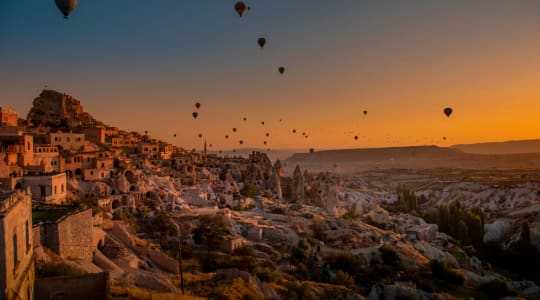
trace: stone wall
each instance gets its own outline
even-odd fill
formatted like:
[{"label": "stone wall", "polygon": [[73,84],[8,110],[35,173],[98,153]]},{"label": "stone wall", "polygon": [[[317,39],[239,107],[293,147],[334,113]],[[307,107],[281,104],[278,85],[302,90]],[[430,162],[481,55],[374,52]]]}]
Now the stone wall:
[{"label": "stone wall", "polygon": [[31,293],[34,277],[34,259],[31,217],[31,197],[28,190],[24,192],[20,191],[0,195],[0,299],[28,299],[28,293]]},{"label": "stone wall", "polygon": [[141,252],[147,255],[151,262],[157,265],[161,269],[167,272],[175,274],[179,271],[179,262],[174,259],[164,254],[157,250],[150,248],[139,248]]},{"label": "stone wall", "polygon": [[80,276],[69,276],[46,278],[37,279],[35,286],[35,300],[64,299],[108,299],[109,292],[108,273],[104,272],[105,273],[91,274]]},{"label": "stone wall", "polygon": [[41,233],[43,237],[41,239],[44,245],[57,253],[60,257],[69,259],[92,260],[96,245],[94,242],[92,210],[87,208],[87,210],[71,214],[64,217],[53,223],[46,223],[41,225],[43,228]]}]

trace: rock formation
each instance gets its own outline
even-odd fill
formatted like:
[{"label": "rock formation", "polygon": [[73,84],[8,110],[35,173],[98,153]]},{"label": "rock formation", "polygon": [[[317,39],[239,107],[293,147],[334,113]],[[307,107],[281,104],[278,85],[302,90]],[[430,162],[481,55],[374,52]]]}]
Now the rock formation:
[{"label": "rock formation", "polygon": [[283,177],[285,173],[284,170],[284,169],[280,160],[277,160],[274,165],[273,167],[273,171],[280,177]]},{"label": "rock formation", "polygon": [[267,184],[267,188],[269,189],[276,200],[282,200],[283,198],[282,188],[281,183],[281,179],[278,172],[274,169],[273,173],[272,174],[268,179]]},{"label": "rock formation", "polygon": [[291,188],[291,200],[294,202],[302,202],[304,199],[304,177],[299,165],[297,165],[293,173],[293,176]]},{"label": "rock formation", "polygon": [[55,127],[63,127],[70,128],[80,126],[97,125],[102,123],[93,118],[90,114],[84,112],[83,108],[80,102],[71,96],[52,90],[43,90],[39,96],[33,100],[33,106],[29,112],[27,118],[27,120],[35,125],[41,125]]}]

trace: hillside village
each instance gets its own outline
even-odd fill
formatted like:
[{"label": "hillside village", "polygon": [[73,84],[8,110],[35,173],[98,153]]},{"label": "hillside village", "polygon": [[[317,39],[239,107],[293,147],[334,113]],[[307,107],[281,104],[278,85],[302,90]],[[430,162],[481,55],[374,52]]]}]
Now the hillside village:
[{"label": "hillside village", "polygon": [[[540,287],[530,278],[515,279],[480,259],[472,245],[477,240],[468,226],[468,243],[443,231],[437,218],[429,218],[419,212],[465,198],[452,192],[440,180],[427,186],[415,179],[424,175],[413,174],[405,178],[376,172],[346,177],[329,171],[313,173],[299,165],[289,166],[283,161],[272,162],[265,153],[254,152],[247,157],[211,154],[204,143],[203,151],[189,150],[153,138],[146,133],[128,132],[106,125],[83,110],[82,104],[71,96],[52,90],[43,90],[24,119],[12,109],[1,106],[0,149],[0,299],[267,299],[459,299],[466,297],[517,296],[530,299],[540,299]],[[487,187],[477,183],[465,184],[457,179],[451,182],[455,190],[468,190],[466,207],[481,207],[481,243],[508,236],[506,247],[516,244],[540,248],[540,229],[537,221],[539,181],[535,179],[499,197],[501,203],[484,205],[478,197]],[[511,230],[509,215],[497,215],[497,209],[528,209],[521,213],[533,222],[512,221],[517,229]],[[406,183],[423,199],[420,203],[404,189],[388,182]],[[411,196],[418,202],[404,204]]]}]

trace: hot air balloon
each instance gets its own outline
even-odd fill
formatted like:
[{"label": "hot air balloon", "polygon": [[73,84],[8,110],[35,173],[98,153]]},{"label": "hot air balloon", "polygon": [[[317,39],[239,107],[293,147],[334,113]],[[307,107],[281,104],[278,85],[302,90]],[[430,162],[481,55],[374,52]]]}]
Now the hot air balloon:
[{"label": "hot air balloon", "polygon": [[235,132],[238,130],[236,128],[232,128],[232,131]]},{"label": "hot air balloon", "polygon": [[227,135],[225,135],[225,138],[228,139],[230,137]]},{"label": "hot air balloon", "polygon": [[285,68],[283,67],[279,67],[278,71],[279,71],[280,74],[283,74],[285,72]]},{"label": "hot air balloon", "polygon": [[266,145],[267,145],[267,141],[264,141],[263,144]]},{"label": "hot air balloon", "polygon": [[200,132],[198,135],[199,138],[202,138],[203,136]]},{"label": "hot air balloon", "polygon": [[368,111],[366,110],[364,110],[363,113],[365,115],[367,115]]},{"label": "hot air balloon", "polygon": [[264,125],[266,123],[263,121],[261,121],[261,125]]},{"label": "hot air balloon", "polygon": [[446,116],[449,117],[450,117],[451,113],[452,115],[453,109],[449,107],[445,107],[443,111]]},{"label": "hot air balloon", "polygon": [[262,48],[264,48],[264,47],[266,44],[266,39],[262,37],[257,40],[258,45]]},{"label": "hot air balloon", "polygon": [[235,9],[239,16],[242,17],[244,13],[248,8],[248,6],[242,1],[238,1],[235,5]]},{"label": "hot air balloon", "polygon": [[174,134],[172,135],[175,137],[178,135]]},{"label": "hot air balloon", "polygon": [[198,101],[196,104],[195,102],[195,106],[198,110],[201,106],[201,105]]},{"label": "hot air balloon", "polygon": [[242,119],[245,121],[247,121],[247,118],[245,117]]},{"label": "hot air balloon", "polygon": [[354,136],[354,139],[357,140],[358,140],[358,136]]},{"label": "hot air balloon", "polygon": [[304,132],[301,134],[304,136],[307,134]]},{"label": "hot air balloon", "polygon": [[292,131],[294,135],[296,133],[296,129],[294,129]]},{"label": "hot air balloon", "polygon": [[76,8],[77,4],[77,0],[55,0],[56,5],[60,11],[61,11],[64,16],[65,19],[69,19],[68,18],[72,11]]},{"label": "hot air balloon", "polygon": [[242,145],[243,144],[243,140],[241,140],[238,142]]},{"label": "hot air balloon", "polygon": [[443,137],[443,140],[446,140],[446,137]]},{"label": "hot air balloon", "polygon": [[198,116],[199,115],[198,112],[193,112],[192,115],[195,120]]},{"label": "hot air balloon", "polygon": [[309,151],[310,153],[314,153],[315,152],[314,148],[310,148]]},{"label": "hot air balloon", "polygon": [[268,133],[266,133],[266,137],[269,137],[271,135]]}]

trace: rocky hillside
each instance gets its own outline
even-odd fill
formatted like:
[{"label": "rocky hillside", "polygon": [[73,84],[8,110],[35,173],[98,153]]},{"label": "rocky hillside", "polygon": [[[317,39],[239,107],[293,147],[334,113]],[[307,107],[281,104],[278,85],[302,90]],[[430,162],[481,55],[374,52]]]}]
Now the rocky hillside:
[{"label": "rocky hillside", "polygon": [[88,113],[84,111],[80,102],[69,95],[52,90],[43,90],[39,96],[34,99],[32,108],[30,110],[27,117],[27,121],[35,125],[40,125],[54,127],[63,127],[70,128],[80,126],[102,124]]}]

